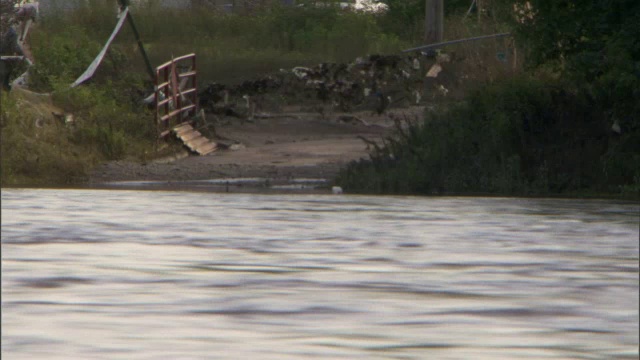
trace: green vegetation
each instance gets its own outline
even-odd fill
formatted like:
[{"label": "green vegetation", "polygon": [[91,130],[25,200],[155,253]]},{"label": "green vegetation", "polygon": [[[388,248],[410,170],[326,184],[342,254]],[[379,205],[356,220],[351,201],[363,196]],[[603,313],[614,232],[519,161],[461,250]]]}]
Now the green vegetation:
[{"label": "green vegetation", "polygon": [[[134,157],[138,160],[144,160],[145,154],[153,149],[152,117],[137,106],[123,99],[124,93],[117,97],[109,91],[117,87],[102,87],[94,84],[70,90],[66,81],[63,85],[54,85],[53,101],[57,106],[51,105],[51,99],[47,96],[34,96],[18,89],[9,96],[2,96],[1,128],[2,132],[1,153],[2,185],[33,185],[72,184],[84,181],[88,172],[92,166],[106,160],[118,160],[127,157]],[[65,116],[61,109],[68,110]]]},{"label": "green vegetation", "polygon": [[62,184],[68,181],[79,181],[86,171],[86,166],[77,150],[72,149],[67,136],[59,136],[66,130],[60,128],[60,126],[40,128],[36,122],[37,114],[22,112],[16,100],[3,95],[2,100],[2,140],[0,144],[1,148],[2,185],[23,184]]},{"label": "green vegetation", "polygon": [[[451,193],[463,194],[566,195],[613,195],[637,198],[640,192],[640,61],[640,27],[640,5],[634,1],[598,1],[581,4],[573,1],[531,0],[532,10],[516,21],[513,16],[513,1],[494,1],[494,12],[504,14],[526,54],[529,71],[518,78],[498,81],[478,88],[459,103],[446,108],[428,112],[423,122],[413,122],[406,128],[398,128],[396,136],[386,139],[385,146],[372,151],[371,159],[352,164],[340,174],[338,182],[350,192],[418,194]],[[516,1],[524,10],[526,1]]]},{"label": "green vegetation", "polygon": [[[2,161],[1,185],[65,184],[83,182],[92,166],[108,160],[131,159],[144,162],[154,151],[155,135],[152,114],[141,105],[142,98],[152,87],[131,30],[125,23],[93,79],[72,90],[68,86],[83,72],[100,50],[116,24],[115,1],[92,0],[88,2],[76,2],[75,10],[60,10],[41,17],[32,31],[30,42],[36,65],[30,70],[29,90],[41,93],[50,93],[53,104],[35,106],[24,92],[2,93],[0,117]],[[211,81],[232,83],[295,66],[315,64],[320,62],[352,60],[355,56],[396,51],[409,44],[396,35],[387,33],[374,15],[340,11],[337,7],[317,8],[269,7],[250,14],[223,14],[210,9],[201,11],[160,7],[157,1],[131,9],[146,50],[154,66],[164,63],[173,57],[195,52],[198,56],[199,80],[201,87]],[[74,114],[74,123],[67,123],[53,116],[52,112]],[[69,5],[69,0],[57,4]],[[48,102],[39,97],[37,102]]]},{"label": "green vegetation", "polygon": [[[276,5],[259,9],[249,14],[228,14],[209,8],[198,11],[188,8],[163,8],[158,1],[150,1],[132,7],[132,13],[146,50],[154,66],[164,63],[173,57],[194,52],[198,55],[199,72],[203,82],[214,81],[224,83],[244,80],[294,66],[303,66],[325,62],[351,61],[355,57],[375,53],[393,53],[407,46],[410,42],[393,33],[389,33],[381,24],[379,17],[369,14],[340,11],[338,7],[289,7]],[[93,0],[71,13],[60,12],[43,18],[37,34],[46,38],[50,34],[62,34],[74,28],[101,45],[110,34],[115,24],[115,1]],[[143,64],[130,28],[125,27],[115,41],[115,48],[130,59],[130,68],[120,69],[144,71]]]},{"label": "green vegetation", "polygon": [[[380,2],[386,4],[389,10],[381,20],[386,31],[400,35],[404,38],[409,39],[414,43],[419,43],[423,40],[424,36],[425,0],[380,0]],[[461,17],[468,11],[471,1],[467,0],[444,0],[445,15],[451,19],[456,19]],[[455,37],[450,37],[452,27],[448,24],[444,24],[448,28],[444,35],[452,40]],[[457,26],[452,29],[462,29]],[[470,23],[466,25],[474,25]]]},{"label": "green vegetation", "polygon": [[102,65],[95,79],[85,85],[71,89],[70,84],[83,72],[100,50],[102,41],[92,38],[92,33],[75,24],[67,24],[53,31],[44,20],[31,35],[31,48],[37,63],[30,71],[30,90],[47,95],[40,95],[18,89],[1,95],[2,109],[0,116],[2,131],[2,185],[33,185],[72,184],[84,181],[91,167],[103,161],[133,157],[140,160],[153,149],[152,116],[138,102],[145,85],[142,75],[134,71],[119,71],[129,63],[129,58],[117,48],[112,49]]},{"label": "green vegetation", "polygon": [[[514,7],[527,10],[524,0],[493,0],[482,15],[464,18],[470,1],[446,1],[445,40],[506,31],[514,32],[520,55],[526,59],[527,71],[515,76],[510,66],[496,62],[497,52],[506,52],[508,39],[494,40],[450,48],[457,60],[448,67],[453,76],[468,78],[463,86],[453,87],[446,101],[431,92],[424,97],[440,104],[426,113],[425,121],[411,121],[371,153],[371,159],[353,164],[343,171],[337,181],[350,192],[419,194],[448,193],[480,193],[526,195],[575,194],[600,194],[636,196],[640,190],[640,47],[640,3],[630,0],[604,0],[588,2],[548,0],[529,0],[533,11],[514,16]],[[37,64],[30,72],[30,90],[51,94],[52,103],[16,91],[9,95],[2,93],[0,115],[2,162],[1,185],[62,184],[84,181],[91,167],[103,161],[129,158],[145,162],[155,150],[153,115],[139,103],[152,87],[130,28],[125,25],[93,79],[72,90],[68,86],[84,71],[102,47],[116,23],[115,1],[92,0],[78,3],[76,10],[50,13],[38,20],[29,41]],[[269,7],[242,14],[227,14],[210,10],[166,9],[153,0],[132,9],[145,48],[154,66],[191,51],[197,53],[200,86],[209,82],[234,83],[294,66],[349,61],[356,57],[376,53],[391,53],[420,44],[423,33],[424,0],[383,0],[391,9],[385,14],[367,14],[341,11],[336,7]],[[72,123],[50,113],[58,111],[74,115]]]},{"label": "green vegetation", "polygon": [[603,108],[593,105],[594,99],[585,92],[569,92],[561,86],[529,77],[522,77],[502,81],[480,88],[468,95],[466,100],[440,111],[429,111],[424,122],[414,122],[405,128],[398,128],[396,135],[386,139],[385,146],[375,149],[370,159],[353,164],[343,172],[339,182],[350,190],[371,193],[430,194],[436,193],[530,195],[633,192],[633,183],[638,184],[640,158],[638,133],[614,135],[607,125]]}]

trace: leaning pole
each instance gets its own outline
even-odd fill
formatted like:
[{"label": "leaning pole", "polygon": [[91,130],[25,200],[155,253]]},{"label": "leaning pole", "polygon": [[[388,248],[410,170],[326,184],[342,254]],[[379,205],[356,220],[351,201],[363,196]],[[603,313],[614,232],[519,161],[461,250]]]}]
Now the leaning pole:
[{"label": "leaning pole", "polygon": [[[147,71],[152,81],[156,80],[155,79],[155,73],[145,50],[138,31],[135,24],[132,14],[129,12],[127,16],[127,20],[132,29],[140,51],[144,59]],[[128,8],[129,4],[129,0],[118,0],[122,10]]]}]

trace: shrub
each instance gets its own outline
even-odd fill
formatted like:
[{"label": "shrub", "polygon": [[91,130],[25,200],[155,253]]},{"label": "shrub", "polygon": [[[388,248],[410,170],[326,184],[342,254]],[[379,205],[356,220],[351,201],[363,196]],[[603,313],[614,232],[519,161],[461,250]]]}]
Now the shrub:
[{"label": "shrub", "polygon": [[15,98],[3,95],[1,99],[0,125],[2,129],[0,145],[2,153],[0,171],[0,182],[2,186],[17,185],[73,184],[84,180],[91,162],[89,159],[91,155],[71,146],[66,135],[66,129],[61,124],[48,122],[37,112],[27,111],[21,109]]},{"label": "shrub", "polygon": [[395,136],[386,139],[385,146],[374,151],[369,160],[354,163],[341,173],[338,182],[352,191],[431,194],[436,193],[555,194],[579,191],[619,191],[621,186],[632,184],[638,173],[638,153],[632,148],[626,154],[615,147],[631,143],[611,133],[603,108],[594,103],[592,96],[587,91],[574,91],[563,83],[548,84],[529,78],[519,78],[493,84],[471,93],[466,101],[439,112],[427,112],[425,121],[413,123],[405,129],[399,128]]}]

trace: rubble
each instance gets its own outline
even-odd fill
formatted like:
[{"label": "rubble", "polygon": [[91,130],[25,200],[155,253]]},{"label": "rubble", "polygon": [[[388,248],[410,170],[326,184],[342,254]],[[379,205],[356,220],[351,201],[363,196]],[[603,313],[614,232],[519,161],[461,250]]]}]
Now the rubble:
[{"label": "rubble", "polygon": [[390,106],[419,104],[423,100],[424,82],[424,69],[428,68],[426,63],[436,63],[432,59],[411,55],[375,55],[358,58],[350,63],[321,63],[312,67],[298,66],[288,70],[283,68],[278,72],[259,79],[245,81],[234,86],[212,82],[199,95],[200,106],[210,113],[247,119],[251,119],[260,110],[265,97],[283,104],[319,104],[343,112],[370,110],[382,115]]}]

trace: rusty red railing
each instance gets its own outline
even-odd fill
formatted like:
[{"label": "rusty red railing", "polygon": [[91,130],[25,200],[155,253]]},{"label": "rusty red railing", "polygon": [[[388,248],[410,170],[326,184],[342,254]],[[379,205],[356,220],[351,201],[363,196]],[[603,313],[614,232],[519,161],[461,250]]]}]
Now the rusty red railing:
[{"label": "rusty red railing", "polygon": [[155,104],[156,112],[155,117],[158,135],[159,138],[164,138],[169,134],[174,126],[182,123],[196,116],[198,109],[196,54],[189,54],[174,59],[156,68],[155,87]]}]

